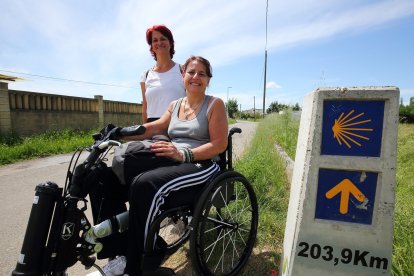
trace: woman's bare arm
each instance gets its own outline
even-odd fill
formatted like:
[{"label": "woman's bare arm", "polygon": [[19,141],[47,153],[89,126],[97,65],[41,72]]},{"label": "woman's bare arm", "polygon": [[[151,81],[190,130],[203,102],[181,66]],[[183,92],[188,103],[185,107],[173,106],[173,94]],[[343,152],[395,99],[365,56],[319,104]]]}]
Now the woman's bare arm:
[{"label": "woman's bare arm", "polygon": [[140,82],[142,95],[142,122],[143,124],[147,122],[147,103],[145,93],[146,91],[145,82]]},{"label": "woman's bare arm", "polygon": [[205,160],[210,159],[216,156],[226,150],[227,146],[228,128],[227,118],[223,101],[221,99],[217,99],[213,104],[208,115],[209,128],[210,138],[210,142],[196,148],[192,149],[194,160]]}]

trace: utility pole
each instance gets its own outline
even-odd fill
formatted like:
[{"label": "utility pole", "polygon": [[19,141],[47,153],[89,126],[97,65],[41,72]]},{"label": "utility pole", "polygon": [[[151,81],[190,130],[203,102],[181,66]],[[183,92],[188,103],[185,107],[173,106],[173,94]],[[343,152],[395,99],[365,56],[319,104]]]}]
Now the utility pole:
[{"label": "utility pole", "polygon": [[263,109],[262,113],[263,115],[263,119],[265,116],[265,109],[266,91],[266,84],[267,66],[267,35],[268,23],[267,25],[268,19],[267,21],[268,15],[268,0],[266,2],[266,22],[265,39],[265,56],[264,81],[263,98]]},{"label": "utility pole", "polygon": [[262,113],[263,115],[263,119],[265,116],[265,107],[266,91],[266,83],[267,67],[267,49],[265,52],[265,61],[264,76],[264,80],[263,97],[263,109]]},{"label": "utility pole", "polygon": [[228,109],[229,101],[229,89],[233,87],[227,87],[227,102],[226,107],[227,111],[226,109],[227,113],[227,117],[229,118],[230,117],[229,114],[229,107]]},{"label": "utility pole", "polygon": [[254,116],[254,123],[255,121],[255,95],[254,98],[254,110],[253,108]]}]

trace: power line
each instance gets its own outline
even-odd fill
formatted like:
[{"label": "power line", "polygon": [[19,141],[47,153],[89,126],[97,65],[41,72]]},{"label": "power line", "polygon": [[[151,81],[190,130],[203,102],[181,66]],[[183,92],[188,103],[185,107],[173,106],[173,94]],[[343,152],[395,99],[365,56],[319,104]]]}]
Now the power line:
[{"label": "power line", "polygon": [[127,86],[113,84],[101,83],[92,82],[77,80],[68,79],[56,77],[46,76],[35,74],[23,73],[14,71],[4,70],[0,70],[0,72],[4,72],[8,73],[24,75],[37,77],[55,80],[60,81],[73,82],[86,84],[104,86],[109,86],[113,87],[124,88],[136,89],[139,87],[135,87]]}]

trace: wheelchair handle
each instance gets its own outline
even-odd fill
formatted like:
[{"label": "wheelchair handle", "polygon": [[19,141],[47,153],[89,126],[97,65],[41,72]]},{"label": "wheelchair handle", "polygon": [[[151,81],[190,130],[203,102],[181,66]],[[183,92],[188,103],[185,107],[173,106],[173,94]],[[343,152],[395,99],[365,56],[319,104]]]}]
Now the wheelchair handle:
[{"label": "wheelchair handle", "polygon": [[[91,151],[85,162],[85,166],[88,167],[92,166],[102,153],[110,146],[120,146],[121,144],[117,139],[128,136],[139,135],[145,133],[146,129],[143,125],[137,125],[126,127],[116,128],[113,124],[109,131],[105,131],[105,133],[97,133],[93,135],[94,141],[95,139],[95,144],[91,147]],[[117,137],[113,137],[117,140],[111,140],[111,132],[115,132]]]},{"label": "wheelchair handle", "polygon": [[237,127],[232,127],[229,132],[228,139],[227,162],[227,166],[229,170],[231,170],[233,169],[232,160],[232,135],[235,133],[239,133],[239,135],[242,131],[241,129]]},{"label": "wheelchair handle", "polygon": [[109,141],[102,142],[102,143],[98,145],[98,148],[102,150],[107,148],[109,146],[120,146],[121,144],[120,142],[112,140],[107,140]]},{"label": "wheelchair handle", "polygon": [[239,135],[242,131],[241,129],[237,127],[234,127],[230,129],[229,136],[231,136],[235,133],[239,133]]}]

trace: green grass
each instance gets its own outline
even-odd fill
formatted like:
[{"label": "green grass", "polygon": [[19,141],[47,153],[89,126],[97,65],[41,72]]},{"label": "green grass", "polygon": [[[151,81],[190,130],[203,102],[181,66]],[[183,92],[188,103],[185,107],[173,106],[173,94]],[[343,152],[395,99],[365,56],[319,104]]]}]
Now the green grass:
[{"label": "green grass", "polygon": [[255,253],[245,270],[243,275],[252,275],[252,273],[259,275],[271,275],[271,270],[277,268],[282,250],[283,239],[289,195],[289,184],[286,177],[284,164],[277,152],[275,148],[275,143],[279,143],[278,138],[283,137],[282,140],[289,144],[287,137],[291,135],[280,136],[280,132],[284,129],[290,129],[289,123],[284,116],[267,116],[258,126],[256,134],[249,148],[241,160],[238,160],[235,165],[236,170],[243,174],[254,187],[258,199],[259,211],[259,223],[257,241]]},{"label": "green grass", "polygon": [[292,160],[296,159],[295,158],[297,139],[299,127],[299,120],[293,119],[291,111],[287,111],[281,115],[271,115],[267,117],[266,124],[269,126],[267,127],[272,129],[271,133],[275,143],[279,144],[282,147]]},{"label": "green grass", "polygon": [[[294,159],[296,147],[299,122],[288,113],[283,115],[272,115],[265,118],[260,124],[252,144],[247,153],[236,164],[236,170],[244,174],[254,186],[259,202],[259,226],[257,248],[262,251],[270,250],[271,253],[256,260],[254,256],[244,274],[248,275],[257,271],[261,275],[267,274],[278,265],[282,246],[288,202],[290,184],[286,180],[282,163],[277,153],[274,149],[274,144],[277,143],[283,147],[291,158]],[[400,124],[398,132],[398,148],[397,171],[396,177],[397,181],[395,212],[392,275],[414,275],[414,149],[414,125]]]},{"label": "green grass", "polygon": [[51,131],[41,134],[25,138],[21,138],[14,134],[4,135],[0,136],[0,165],[8,164],[23,160],[39,157],[49,156],[51,155],[72,152],[78,147],[90,146],[93,141],[91,136],[95,131],[90,131],[86,132],[80,131],[76,131],[67,129],[62,131]]},{"label": "green grass", "polygon": [[394,242],[393,245],[393,275],[414,275],[414,186],[414,124],[399,124],[398,137],[397,176],[396,202],[395,207]]},{"label": "green grass", "polygon": [[228,118],[228,123],[229,125],[234,124],[237,122],[236,119],[230,118]]},{"label": "green grass", "polygon": [[[11,164],[23,160],[48,156],[56,154],[68,153],[72,152],[79,147],[86,147],[91,145],[93,141],[92,136],[98,130],[82,131],[77,131],[69,129],[58,131],[48,131],[48,132],[24,138],[19,137],[16,133],[0,134],[0,165]],[[237,120],[229,118],[229,124],[234,124]]]}]

